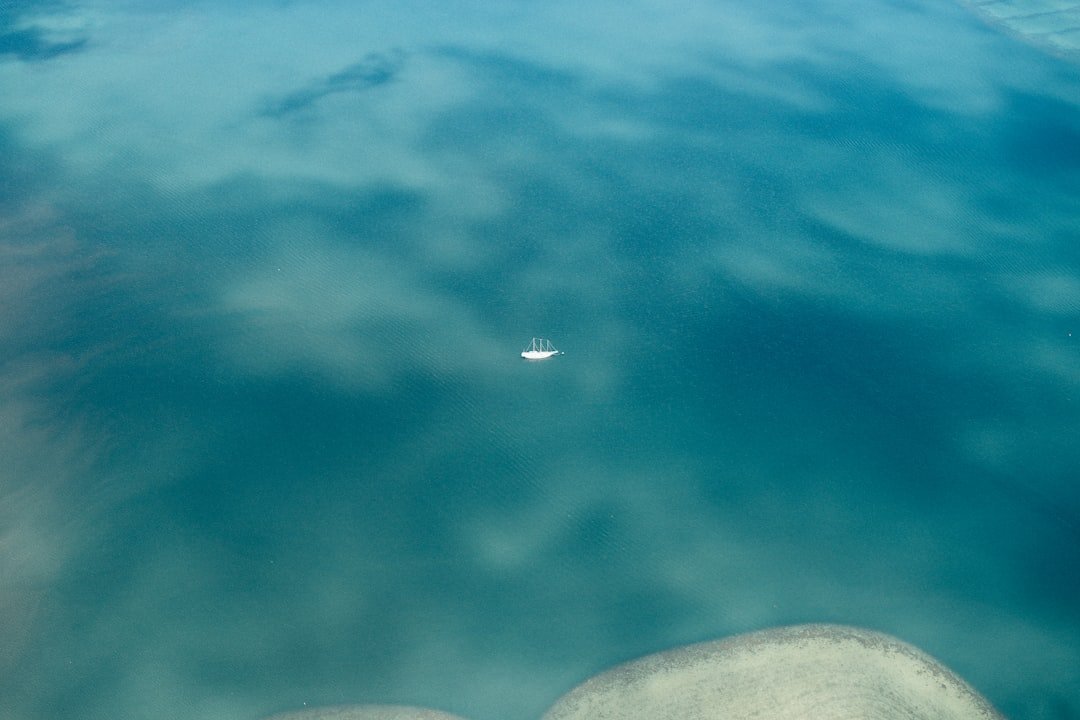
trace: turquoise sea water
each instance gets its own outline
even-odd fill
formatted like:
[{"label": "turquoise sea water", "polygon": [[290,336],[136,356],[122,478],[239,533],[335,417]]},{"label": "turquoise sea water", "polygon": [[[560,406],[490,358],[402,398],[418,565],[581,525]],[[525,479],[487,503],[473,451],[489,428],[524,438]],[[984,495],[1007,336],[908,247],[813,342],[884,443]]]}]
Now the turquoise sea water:
[{"label": "turquoise sea water", "polygon": [[[94,1],[12,3],[0,10],[0,718],[251,718],[308,705],[397,702],[436,707],[481,720],[536,717],[567,688],[616,662],[684,643],[794,622],[842,622],[891,633],[943,660],[1012,718],[1080,718],[1080,69],[946,2],[666,3],[197,3]],[[566,355],[538,364],[517,357],[532,336],[549,337]]]}]

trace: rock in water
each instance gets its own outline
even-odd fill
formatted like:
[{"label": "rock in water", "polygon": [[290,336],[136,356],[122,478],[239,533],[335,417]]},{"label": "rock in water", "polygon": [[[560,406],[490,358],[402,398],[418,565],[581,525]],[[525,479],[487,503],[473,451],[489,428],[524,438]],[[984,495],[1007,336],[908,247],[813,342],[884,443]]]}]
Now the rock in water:
[{"label": "rock in water", "polygon": [[597,675],[562,697],[546,714],[544,720],[655,720],[659,719],[732,720],[1002,720],[1002,716],[963,680],[920,650],[889,636],[848,626],[806,625],[773,629],[684,647],[641,658]]}]

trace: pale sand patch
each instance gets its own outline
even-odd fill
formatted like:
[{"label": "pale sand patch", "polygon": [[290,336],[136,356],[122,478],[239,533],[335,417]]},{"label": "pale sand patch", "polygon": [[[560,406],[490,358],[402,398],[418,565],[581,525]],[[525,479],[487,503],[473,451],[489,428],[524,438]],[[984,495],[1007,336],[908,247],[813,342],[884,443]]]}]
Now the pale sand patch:
[{"label": "pale sand patch", "polygon": [[[802,625],[767,630],[678,648],[631,661],[591,678],[558,700],[542,720],[652,720],[656,718],[807,720],[1003,720],[1003,716],[961,678],[922,651],[895,638],[864,629],[832,625]],[[265,720],[464,720],[457,716],[434,710],[403,706],[360,705],[313,709],[277,715]]]},{"label": "pale sand patch", "polygon": [[768,630],[684,647],[635,660],[593,677],[557,701],[544,717],[548,720],[592,720],[600,718],[657,718],[806,720],[875,720],[968,720],[1002,718],[989,703],[956,675],[923,652],[890,636],[855,628],[825,625],[805,625]]},{"label": "pale sand patch", "polygon": [[435,710],[406,706],[384,705],[358,705],[317,708],[275,715],[265,720],[465,720],[459,716]]}]

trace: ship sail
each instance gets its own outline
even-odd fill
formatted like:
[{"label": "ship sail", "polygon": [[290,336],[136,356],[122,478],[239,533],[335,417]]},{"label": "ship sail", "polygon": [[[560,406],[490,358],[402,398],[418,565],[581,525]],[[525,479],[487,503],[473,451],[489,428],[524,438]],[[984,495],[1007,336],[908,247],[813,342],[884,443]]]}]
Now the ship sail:
[{"label": "ship sail", "polygon": [[521,352],[521,357],[530,360],[539,360],[546,359],[563,353],[556,349],[548,339],[533,337],[529,345]]}]

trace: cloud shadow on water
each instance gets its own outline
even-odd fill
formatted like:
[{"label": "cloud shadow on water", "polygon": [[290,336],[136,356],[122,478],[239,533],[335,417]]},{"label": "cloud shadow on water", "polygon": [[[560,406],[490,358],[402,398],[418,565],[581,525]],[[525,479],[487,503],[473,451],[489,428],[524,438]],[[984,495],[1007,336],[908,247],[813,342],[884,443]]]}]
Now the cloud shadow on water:
[{"label": "cloud shadow on water", "polygon": [[0,60],[6,57],[28,62],[46,61],[65,55],[76,53],[86,49],[88,45],[88,38],[57,39],[54,33],[24,18],[30,15],[30,11],[50,10],[55,9],[56,3],[47,0],[43,2],[19,2],[7,3],[0,10]]},{"label": "cloud shadow on water", "polygon": [[261,110],[260,115],[271,118],[285,118],[314,108],[320,101],[329,96],[339,94],[364,92],[393,82],[403,68],[405,61],[405,55],[401,50],[381,53],[371,53],[362,60],[324,78],[312,81],[306,86],[287,94],[280,98],[267,101]]},{"label": "cloud shadow on water", "polygon": [[31,29],[4,33],[0,34],[0,57],[7,56],[12,56],[25,61],[45,61],[64,55],[77,52],[84,49],[87,43],[86,39],[64,42],[54,42],[47,40],[42,32]]}]

